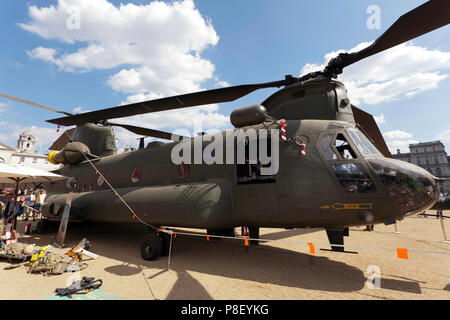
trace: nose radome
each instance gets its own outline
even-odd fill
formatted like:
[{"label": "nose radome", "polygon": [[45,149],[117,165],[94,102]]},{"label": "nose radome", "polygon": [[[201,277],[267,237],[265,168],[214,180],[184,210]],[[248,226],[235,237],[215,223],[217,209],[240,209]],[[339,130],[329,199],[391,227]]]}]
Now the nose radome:
[{"label": "nose radome", "polygon": [[387,190],[389,195],[397,205],[400,213],[405,216],[420,213],[432,207],[437,200],[439,192],[437,183],[432,175],[424,169],[406,162],[398,160],[383,158],[373,158],[367,160],[376,173]]}]

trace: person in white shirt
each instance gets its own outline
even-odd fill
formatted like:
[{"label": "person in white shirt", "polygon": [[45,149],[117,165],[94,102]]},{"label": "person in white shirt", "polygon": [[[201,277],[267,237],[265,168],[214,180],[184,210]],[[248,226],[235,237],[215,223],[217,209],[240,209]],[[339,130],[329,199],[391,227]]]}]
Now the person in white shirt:
[{"label": "person in white shirt", "polygon": [[25,207],[25,221],[28,221],[29,216],[32,211],[33,211],[32,209],[34,205],[35,201],[35,196],[33,191],[32,190],[28,190],[26,193],[25,198],[25,205],[28,207]]}]

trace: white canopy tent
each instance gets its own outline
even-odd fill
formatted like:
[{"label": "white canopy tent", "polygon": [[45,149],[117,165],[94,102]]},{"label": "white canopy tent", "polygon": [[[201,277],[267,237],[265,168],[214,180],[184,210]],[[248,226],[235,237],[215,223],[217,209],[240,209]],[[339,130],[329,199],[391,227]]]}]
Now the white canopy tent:
[{"label": "white canopy tent", "polygon": [[61,180],[67,179],[67,177],[59,175],[53,173],[38,169],[21,166],[13,166],[2,164],[0,164],[0,183],[15,183],[15,189],[14,200],[16,200],[18,195],[19,185],[20,183],[35,182],[33,183],[51,182],[55,182]]},{"label": "white canopy tent", "polygon": [[16,187],[17,183],[32,182],[38,183],[45,182],[55,182],[61,180],[67,179],[67,177],[59,175],[46,171],[38,169],[22,166],[13,166],[2,164],[0,164],[0,183],[16,183]]}]

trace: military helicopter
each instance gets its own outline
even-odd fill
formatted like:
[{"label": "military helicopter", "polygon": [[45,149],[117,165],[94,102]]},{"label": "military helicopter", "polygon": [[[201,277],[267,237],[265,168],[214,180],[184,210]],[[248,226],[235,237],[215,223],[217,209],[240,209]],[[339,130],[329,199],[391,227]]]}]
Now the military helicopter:
[{"label": "military helicopter", "polygon": [[[393,159],[372,116],[353,105],[348,98],[344,84],[336,79],[344,68],[363,59],[446,25],[450,22],[450,2],[445,0],[431,0],[400,17],[390,28],[368,47],[358,52],[340,54],[329,62],[325,69],[298,77],[288,76],[279,81],[234,86],[169,97],[78,114],[72,114],[11,96],[1,95],[66,115],[47,122],[61,126],[77,125],[63,134],[50,148],[49,161],[65,165],[54,172],[71,178],[65,183],[46,184],[48,195],[42,212],[50,220],[60,220],[69,192],[73,192],[70,219],[92,222],[136,223],[130,216],[130,211],[112,191],[110,185],[143,221],[153,226],[141,245],[142,258],[152,261],[167,252],[168,236],[157,229],[161,226],[207,229],[208,234],[234,236],[234,227],[249,226],[251,239],[259,239],[259,228],[325,228],[333,251],[344,251],[344,236],[349,236],[348,227],[379,223],[392,224],[406,216],[423,212],[436,204],[439,192],[438,179],[420,167]],[[257,89],[283,87],[260,104],[234,110],[229,117],[235,129],[189,138],[160,131],[125,124],[111,123],[109,119],[237,100]],[[171,140],[168,144],[156,140],[144,147],[143,138],[137,151],[117,154],[113,126],[122,127],[139,135]],[[193,156],[198,146],[210,163],[174,162],[172,157],[175,147]],[[269,163],[251,156],[251,144],[256,145],[256,155],[278,153]],[[211,141],[225,141],[231,135],[233,143],[208,149]],[[225,154],[232,154],[230,163],[216,161]],[[270,174],[262,173],[272,165],[278,168]],[[236,158],[240,147],[244,155],[240,163]],[[244,136],[242,145],[235,143],[240,135]],[[245,135],[253,130],[257,135]],[[44,229],[45,220],[40,223]],[[259,139],[265,134],[266,140]]]}]

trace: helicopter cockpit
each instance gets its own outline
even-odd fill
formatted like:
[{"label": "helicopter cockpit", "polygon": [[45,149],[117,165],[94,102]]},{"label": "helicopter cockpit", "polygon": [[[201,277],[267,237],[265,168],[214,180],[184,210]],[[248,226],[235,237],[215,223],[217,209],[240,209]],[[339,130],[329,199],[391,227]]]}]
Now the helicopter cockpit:
[{"label": "helicopter cockpit", "polygon": [[385,157],[362,132],[352,125],[347,125],[342,127],[336,126],[337,132],[333,133],[329,132],[322,136],[318,146],[329,167],[338,181],[341,188],[346,196],[359,194],[374,195],[381,191],[376,185],[378,184],[396,204],[401,214],[406,215],[424,211],[434,203],[439,192],[437,183],[429,172],[421,168],[406,162]]}]

